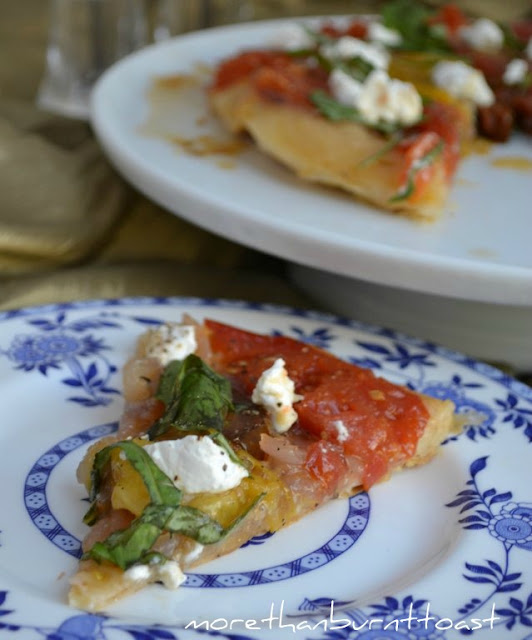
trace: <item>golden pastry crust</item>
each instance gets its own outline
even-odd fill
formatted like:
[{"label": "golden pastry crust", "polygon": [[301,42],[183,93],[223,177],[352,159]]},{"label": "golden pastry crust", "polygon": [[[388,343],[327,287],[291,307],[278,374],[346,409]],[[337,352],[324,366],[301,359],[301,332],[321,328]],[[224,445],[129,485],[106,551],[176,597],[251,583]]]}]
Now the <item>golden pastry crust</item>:
[{"label": "golden pastry crust", "polygon": [[425,189],[420,197],[412,201],[393,202],[393,198],[397,191],[404,171],[402,154],[396,150],[392,150],[374,162],[366,163],[367,159],[377,155],[386,143],[378,132],[357,123],[349,121],[331,121],[315,113],[287,104],[280,104],[260,98],[249,81],[242,81],[211,93],[210,102],[213,110],[229,130],[234,133],[248,133],[260,149],[292,170],[302,179],[342,189],[380,208],[419,219],[432,221],[438,218],[448,193],[449,187],[441,158],[436,160],[429,188]]}]

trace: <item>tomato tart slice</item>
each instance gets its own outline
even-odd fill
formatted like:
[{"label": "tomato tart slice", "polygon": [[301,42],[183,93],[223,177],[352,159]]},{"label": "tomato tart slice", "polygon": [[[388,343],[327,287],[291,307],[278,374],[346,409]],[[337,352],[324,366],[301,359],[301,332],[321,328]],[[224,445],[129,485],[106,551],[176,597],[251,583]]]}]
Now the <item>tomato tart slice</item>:
[{"label": "tomato tart slice", "polygon": [[78,478],[87,488],[92,502],[84,520],[91,527],[83,543],[84,555],[71,582],[69,601],[74,606],[95,612],[155,581],[177,589],[187,570],[239,548],[252,537],[284,528],[332,499],[346,497],[382,481],[401,468],[424,464],[436,454],[442,441],[455,429],[453,402],[430,398],[392,383],[314,346],[283,336],[261,335],[208,319],[202,325],[186,318],[182,324],[170,323],[150,330],[139,339],[136,352],[124,369],[125,407],[117,433],[92,444],[78,470]]},{"label": "tomato tart slice", "polygon": [[411,0],[396,0],[383,7],[380,18],[304,23],[285,23],[261,49],[242,51],[218,64],[209,93],[211,107],[229,131],[248,134],[260,149],[295,172],[302,179],[340,188],[380,208],[424,220],[435,220],[440,216],[460,160],[470,141],[480,134],[498,142],[508,138],[514,124],[529,132],[532,112],[531,39],[528,44],[517,36],[524,30],[510,31],[487,19],[473,20],[452,5],[436,11]]}]

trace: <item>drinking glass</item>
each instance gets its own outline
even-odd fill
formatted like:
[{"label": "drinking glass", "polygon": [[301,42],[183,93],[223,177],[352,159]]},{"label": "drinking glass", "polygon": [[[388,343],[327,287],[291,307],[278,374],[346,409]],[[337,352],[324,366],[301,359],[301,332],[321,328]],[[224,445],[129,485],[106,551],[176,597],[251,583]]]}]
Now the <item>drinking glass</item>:
[{"label": "drinking glass", "polygon": [[50,6],[49,34],[46,55],[46,68],[36,101],[42,108],[73,117],[84,119],[88,117],[90,92],[96,80],[107,67],[120,58],[146,45],[150,39],[145,0],[49,0]]}]

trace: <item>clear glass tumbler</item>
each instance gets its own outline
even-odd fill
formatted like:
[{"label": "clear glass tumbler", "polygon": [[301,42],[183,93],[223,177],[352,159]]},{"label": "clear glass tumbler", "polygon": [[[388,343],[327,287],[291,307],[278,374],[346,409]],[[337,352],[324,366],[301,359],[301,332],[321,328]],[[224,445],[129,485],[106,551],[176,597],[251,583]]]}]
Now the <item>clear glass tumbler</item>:
[{"label": "clear glass tumbler", "polygon": [[95,82],[104,70],[117,60],[147,44],[150,38],[146,0],[50,0],[50,19],[45,72],[36,101],[42,108],[69,116],[84,119],[88,117],[90,93]]}]

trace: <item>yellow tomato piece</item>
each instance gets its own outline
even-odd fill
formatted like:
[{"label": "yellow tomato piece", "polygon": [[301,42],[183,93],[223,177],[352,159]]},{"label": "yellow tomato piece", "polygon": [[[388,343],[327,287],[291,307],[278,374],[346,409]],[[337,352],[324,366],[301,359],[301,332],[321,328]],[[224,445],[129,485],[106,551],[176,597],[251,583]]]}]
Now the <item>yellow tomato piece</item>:
[{"label": "yellow tomato piece", "polygon": [[111,504],[114,509],[127,509],[136,516],[139,516],[150,501],[149,494],[140,474],[136,471],[129,461],[121,458],[118,450],[111,453],[111,468],[113,487],[111,495]]},{"label": "yellow tomato piece", "polygon": [[255,460],[248,454],[241,452],[241,456],[245,458],[251,467],[249,476],[243,479],[237,487],[217,494],[207,493],[198,494],[186,500],[187,504],[198,509],[207,514],[225,527],[229,526],[240,516],[248,510],[261,495],[261,504],[265,505],[268,513],[267,522],[269,530],[274,531],[280,528],[284,523],[292,518],[294,513],[294,508],[290,492],[286,488],[276,474],[263,466],[260,462]]}]

